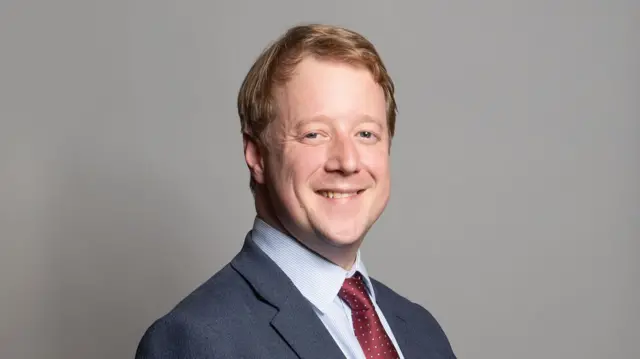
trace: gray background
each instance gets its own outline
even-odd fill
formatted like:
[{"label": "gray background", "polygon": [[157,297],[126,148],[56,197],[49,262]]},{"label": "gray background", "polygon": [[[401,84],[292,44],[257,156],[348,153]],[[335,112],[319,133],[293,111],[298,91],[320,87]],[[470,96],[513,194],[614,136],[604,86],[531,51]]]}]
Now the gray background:
[{"label": "gray background", "polygon": [[373,275],[432,311],[444,327],[459,358],[639,358],[640,248],[640,1],[235,1],[3,1],[0,11],[0,358],[131,358],[146,326],[225,264],[238,251],[254,215],[234,103],[241,80],[260,50],[289,26],[308,21],[344,25],[361,32],[376,44],[396,82],[400,112],[392,156],[393,200],[364,245],[365,260]]}]

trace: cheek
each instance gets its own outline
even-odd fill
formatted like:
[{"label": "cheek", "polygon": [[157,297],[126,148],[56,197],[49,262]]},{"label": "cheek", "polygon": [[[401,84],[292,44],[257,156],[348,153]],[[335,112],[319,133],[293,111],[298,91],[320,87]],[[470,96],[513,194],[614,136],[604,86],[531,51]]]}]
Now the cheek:
[{"label": "cheek", "polygon": [[388,152],[376,150],[377,151],[369,151],[363,154],[361,158],[362,163],[368,170],[374,178],[379,185],[383,185],[384,183],[389,181],[390,177],[390,165]]},{"label": "cheek", "polygon": [[297,192],[311,181],[311,178],[324,163],[324,151],[318,148],[299,148],[288,150],[282,158],[282,163],[280,167],[280,185],[291,187]]}]

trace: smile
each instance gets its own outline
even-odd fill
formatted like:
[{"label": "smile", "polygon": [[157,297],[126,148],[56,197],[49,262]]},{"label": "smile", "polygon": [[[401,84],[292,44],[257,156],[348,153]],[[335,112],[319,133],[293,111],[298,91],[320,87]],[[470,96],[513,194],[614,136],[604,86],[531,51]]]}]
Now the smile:
[{"label": "smile", "polygon": [[365,190],[360,190],[348,192],[329,191],[321,190],[323,191],[318,191],[317,193],[327,198],[334,199],[348,198],[351,197],[355,196],[363,192]]}]

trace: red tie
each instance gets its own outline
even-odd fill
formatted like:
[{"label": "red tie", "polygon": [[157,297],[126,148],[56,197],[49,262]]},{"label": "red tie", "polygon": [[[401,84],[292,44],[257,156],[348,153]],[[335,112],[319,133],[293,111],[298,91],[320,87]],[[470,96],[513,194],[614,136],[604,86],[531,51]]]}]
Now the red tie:
[{"label": "red tie", "polygon": [[362,276],[358,271],[352,278],[346,278],[338,295],[351,308],[353,325],[356,336],[366,357],[376,359],[398,359],[399,355],[385,330],[366,291]]}]

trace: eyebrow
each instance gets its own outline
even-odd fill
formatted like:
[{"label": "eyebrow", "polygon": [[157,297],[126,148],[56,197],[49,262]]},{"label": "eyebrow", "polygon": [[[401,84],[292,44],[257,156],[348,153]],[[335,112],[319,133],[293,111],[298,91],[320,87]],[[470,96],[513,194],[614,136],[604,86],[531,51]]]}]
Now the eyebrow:
[{"label": "eyebrow", "polygon": [[318,122],[327,123],[332,120],[330,118],[322,115],[318,116],[315,116],[301,119],[294,127],[295,129],[299,129],[309,124],[310,123]]},{"label": "eyebrow", "polygon": [[[324,115],[319,115],[311,117],[307,118],[304,118],[297,123],[294,127],[297,130],[311,123],[318,122],[327,124],[333,120],[333,119]],[[362,115],[358,121],[357,119],[357,124],[368,123],[372,123],[378,126],[382,129],[385,126],[380,121],[373,117],[368,115]]]},{"label": "eyebrow", "polygon": [[380,121],[377,119],[367,115],[366,115],[358,122],[361,123],[372,123],[381,127],[382,128],[384,128],[384,123],[385,125],[386,121]]}]

